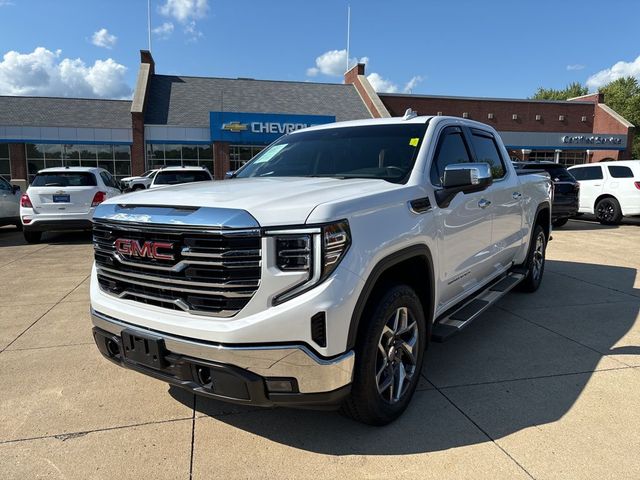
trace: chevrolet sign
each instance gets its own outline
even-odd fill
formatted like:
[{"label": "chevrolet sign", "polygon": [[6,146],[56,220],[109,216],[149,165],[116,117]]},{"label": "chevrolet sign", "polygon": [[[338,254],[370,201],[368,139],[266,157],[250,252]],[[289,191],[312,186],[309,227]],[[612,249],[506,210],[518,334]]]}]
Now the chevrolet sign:
[{"label": "chevrolet sign", "polygon": [[211,141],[226,141],[238,144],[267,144],[273,142],[279,137],[290,132],[315,125],[335,122],[335,116],[310,115],[269,114],[241,112],[210,112],[210,119]]}]

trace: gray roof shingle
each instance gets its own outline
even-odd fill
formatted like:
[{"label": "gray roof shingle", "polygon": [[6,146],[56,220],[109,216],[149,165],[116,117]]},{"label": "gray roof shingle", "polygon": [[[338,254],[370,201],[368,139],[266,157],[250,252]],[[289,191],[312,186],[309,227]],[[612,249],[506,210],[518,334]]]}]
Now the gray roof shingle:
[{"label": "gray roof shingle", "polygon": [[0,96],[0,125],[9,126],[62,127],[117,128],[131,128],[131,102],[127,100],[115,100],[39,97]]},{"label": "gray roof shingle", "polygon": [[148,94],[145,124],[181,126],[190,127],[209,127],[209,112],[214,111],[303,114],[314,115],[335,115],[337,121],[371,118],[370,114],[353,85],[243,79],[212,78],[154,75],[151,80]]}]

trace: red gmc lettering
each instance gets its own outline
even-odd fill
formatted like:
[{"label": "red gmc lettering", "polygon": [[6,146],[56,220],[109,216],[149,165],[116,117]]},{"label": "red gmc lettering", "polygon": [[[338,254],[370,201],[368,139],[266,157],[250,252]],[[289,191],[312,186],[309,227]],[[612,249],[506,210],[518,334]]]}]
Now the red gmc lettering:
[{"label": "red gmc lettering", "polygon": [[162,249],[171,250],[173,246],[173,243],[163,242],[158,242],[146,241],[141,245],[139,241],[131,239],[117,239],[114,246],[117,252],[123,255],[157,259],[158,260],[174,260],[174,255],[160,252],[159,250]]}]

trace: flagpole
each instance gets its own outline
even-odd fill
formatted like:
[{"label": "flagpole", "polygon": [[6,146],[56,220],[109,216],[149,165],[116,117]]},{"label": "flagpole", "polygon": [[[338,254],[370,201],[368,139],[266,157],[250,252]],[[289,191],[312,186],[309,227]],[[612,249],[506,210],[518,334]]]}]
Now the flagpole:
[{"label": "flagpole", "polygon": [[148,48],[151,53],[151,29],[150,10],[150,0],[148,0],[148,13],[147,17],[148,23]]},{"label": "flagpole", "polygon": [[349,69],[349,61],[350,41],[350,5],[348,5],[347,34],[347,43],[346,54],[347,52],[346,59],[346,71],[350,70]]}]

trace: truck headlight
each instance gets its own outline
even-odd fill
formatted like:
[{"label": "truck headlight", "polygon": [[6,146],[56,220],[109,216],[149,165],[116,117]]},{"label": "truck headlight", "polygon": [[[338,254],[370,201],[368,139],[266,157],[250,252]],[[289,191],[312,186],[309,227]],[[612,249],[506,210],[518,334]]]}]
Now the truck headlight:
[{"label": "truck headlight", "polygon": [[291,288],[275,297],[273,301],[274,306],[301,294],[319,284],[331,275],[345,255],[351,243],[351,236],[347,220],[342,220],[334,223],[297,229],[277,230],[267,231],[266,235],[273,236],[275,244],[275,264],[280,271],[287,272],[296,272],[305,273],[303,279]]}]

